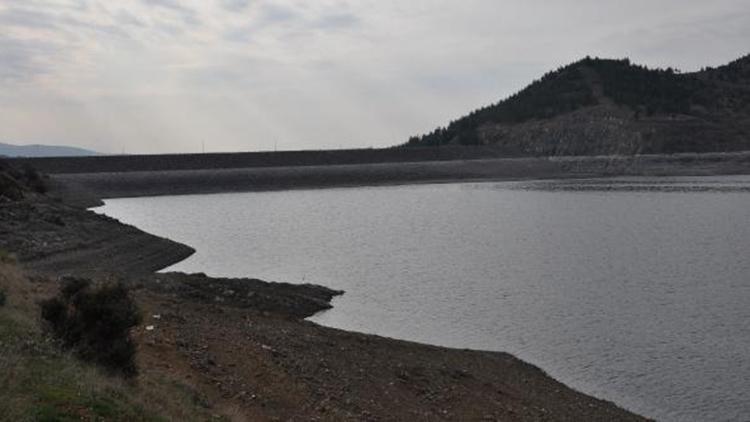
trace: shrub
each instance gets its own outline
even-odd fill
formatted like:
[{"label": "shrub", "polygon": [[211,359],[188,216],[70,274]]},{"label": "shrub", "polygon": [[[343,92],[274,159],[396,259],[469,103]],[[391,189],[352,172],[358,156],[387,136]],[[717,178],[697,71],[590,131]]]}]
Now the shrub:
[{"label": "shrub", "polygon": [[122,283],[104,284],[96,286],[86,279],[67,277],[63,279],[59,295],[41,303],[42,318],[48,323],[53,334],[61,340],[63,347],[72,350],[80,359],[100,365],[111,372],[127,376],[137,375],[135,360],[135,346],[130,336],[130,329],[140,323],[140,316],[136,305],[131,298],[127,289]]},{"label": "shrub", "polygon": [[0,170],[0,197],[4,197],[12,201],[16,201],[23,198],[23,189],[16,179],[11,176],[7,171]]},{"label": "shrub", "polygon": [[46,193],[48,189],[44,178],[36,169],[29,165],[25,165],[23,169],[23,174],[27,184],[27,186],[38,193]]},{"label": "shrub", "polygon": [[5,305],[6,301],[6,294],[4,290],[0,290],[0,307],[2,307]]}]

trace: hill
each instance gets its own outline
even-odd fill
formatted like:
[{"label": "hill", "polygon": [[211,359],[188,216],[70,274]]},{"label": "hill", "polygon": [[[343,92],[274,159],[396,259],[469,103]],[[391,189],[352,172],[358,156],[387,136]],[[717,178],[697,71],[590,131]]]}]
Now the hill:
[{"label": "hill", "polygon": [[620,60],[586,58],[547,74],[521,91],[497,103],[477,110],[426,135],[412,137],[404,146],[477,145],[490,145],[508,155],[571,155],[656,154],[688,152],[721,152],[750,150],[750,55],[718,68],[708,68],[692,73],[682,73],[673,69],[651,69],[631,63],[628,59]]},{"label": "hill", "polygon": [[0,142],[0,156],[13,157],[59,157],[82,156],[89,156],[100,155],[93,151],[75,147],[65,146],[41,145],[37,144],[29,145],[15,145]]}]

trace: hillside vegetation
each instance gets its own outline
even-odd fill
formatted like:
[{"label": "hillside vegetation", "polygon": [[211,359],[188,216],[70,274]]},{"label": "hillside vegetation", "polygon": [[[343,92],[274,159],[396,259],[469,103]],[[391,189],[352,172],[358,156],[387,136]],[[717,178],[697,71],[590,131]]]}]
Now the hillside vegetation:
[{"label": "hillside vegetation", "polygon": [[692,73],[682,73],[673,69],[653,69],[633,64],[628,60],[610,60],[589,57],[549,73],[516,94],[495,104],[479,109],[428,134],[411,138],[405,146],[491,145],[510,155],[581,155],[737,151],[750,149],[750,55],[718,68],[708,68]]}]

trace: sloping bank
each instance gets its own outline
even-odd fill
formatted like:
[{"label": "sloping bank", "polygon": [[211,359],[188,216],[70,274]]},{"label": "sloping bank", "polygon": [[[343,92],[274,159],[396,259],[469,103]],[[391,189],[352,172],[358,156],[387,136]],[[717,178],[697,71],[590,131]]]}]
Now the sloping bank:
[{"label": "sloping bank", "polygon": [[139,382],[158,379],[183,387],[210,413],[232,420],[535,420],[585,421],[644,420],[611,403],[583,395],[548,377],[544,372],[505,353],[450,349],[325,328],[302,319],[329,306],[332,296],[342,293],[318,286],[269,283],[257,280],[214,279],[201,274],[157,274],[152,271],[184,258],[193,251],[188,247],[141,232],[109,218],[53,201],[41,195],[29,199],[0,203],[0,248],[16,253],[36,284],[49,286],[60,274],[82,274],[99,278],[116,278],[129,283],[145,318],[134,334],[138,344]]},{"label": "sloping bank", "polygon": [[[462,159],[368,162],[350,164],[342,159],[321,165],[319,159],[288,161],[266,157],[265,161],[235,158],[230,154],[220,155],[218,159],[212,155],[169,156],[161,161],[148,157],[89,157],[28,160],[24,161],[51,171],[58,195],[65,197],[66,201],[94,205],[96,198],[106,198],[293,189],[485,180],[505,180],[628,176],[688,176],[750,173],[750,152],[660,155],[582,157],[550,157],[496,158],[485,152],[454,154]],[[113,159],[118,171],[107,171],[103,164]],[[219,167],[220,163],[229,167]]]}]

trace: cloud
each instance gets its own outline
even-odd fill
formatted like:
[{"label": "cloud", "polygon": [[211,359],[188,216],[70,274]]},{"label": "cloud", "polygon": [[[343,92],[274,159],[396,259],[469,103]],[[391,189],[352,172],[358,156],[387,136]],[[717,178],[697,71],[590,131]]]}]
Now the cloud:
[{"label": "cloud", "polygon": [[114,18],[118,25],[124,26],[145,27],[146,25],[143,20],[139,18],[133,14],[125,10],[121,9],[116,12]]},{"label": "cloud", "polygon": [[322,29],[332,29],[353,27],[361,22],[360,18],[352,13],[336,13],[334,14],[329,14],[322,16],[315,21],[315,26]]},{"label": "cloud", "polygon": [[265,3],[262,7],[260,22],[261,25],[271,25],[276,23],[287,22],[300,18],[301,14],[292,7],[271,3]]},{"label": "cloud", "polygon": [[6,37],[0,37],[0,77],[0,81],[7,83],[12,82],[24,82],[51,71],[47,62],[54,58],[56,49],[54,45],[49,43],[20,40]]},{"label": "cloud", "polygon": [[194,26],[200,24],[200,20],[196,11],[196,10],[185,5],[177,0],[141,0],[145,5],[165,9],[179,16],[184,23],[185,24]]},{"label": "cloud", "polygon": [[336,8],[311,9],[292,4],[281,4],[266,2],[264,3],[255,3],[254,13],[243,20],[242,24],[225,30],[223,34],[224,40],[232,42],[247,43],[271,36],[280,41],[287,41],[291,38],[300,37],[305,37],[309,39],[314,36],[313,32],[323,32],[356,27],[362,20],[352,12],[342,11]]},{"label": "cloud", "polygon": [[39,10],[32,10],[15,7],[11,7],[0,12],[0,24],[6,27],[14,27],[33,28],[49,30],[57,27],[54,16],[52,14]]},{"label": "cloud", "polygon": [[388,145],[429,130],[478,107],[507,96],[546,71],[589,54],[613,57],[631,56],[635,62],[693,70],[705,64],[716,65],[747,53],[750,23],[746,0],[681,0],[610,2],[591,0],[505,0],[432,0],[426,3],[390,0],[123,0],[3,0],[0,7],[0,140],[77,142],[96,150],[143,152],[191,151],[206,138],[215,150],[246,150],[268,147],[266,140],[277,138],[281,148]]},{"label": "cloud", "polygon": [[250,5],[251,1],[249,0],[220,0],[220,3],[225,10],[232,12],[240,12],[245,10]]},{"label": "cloud", "polygon": [[151,6],[155,6],[164,8],[172,10],[181,13],[192,14],[196,13],[193,10],[185,6],[177,0],[142,0],[145,5]]}]

